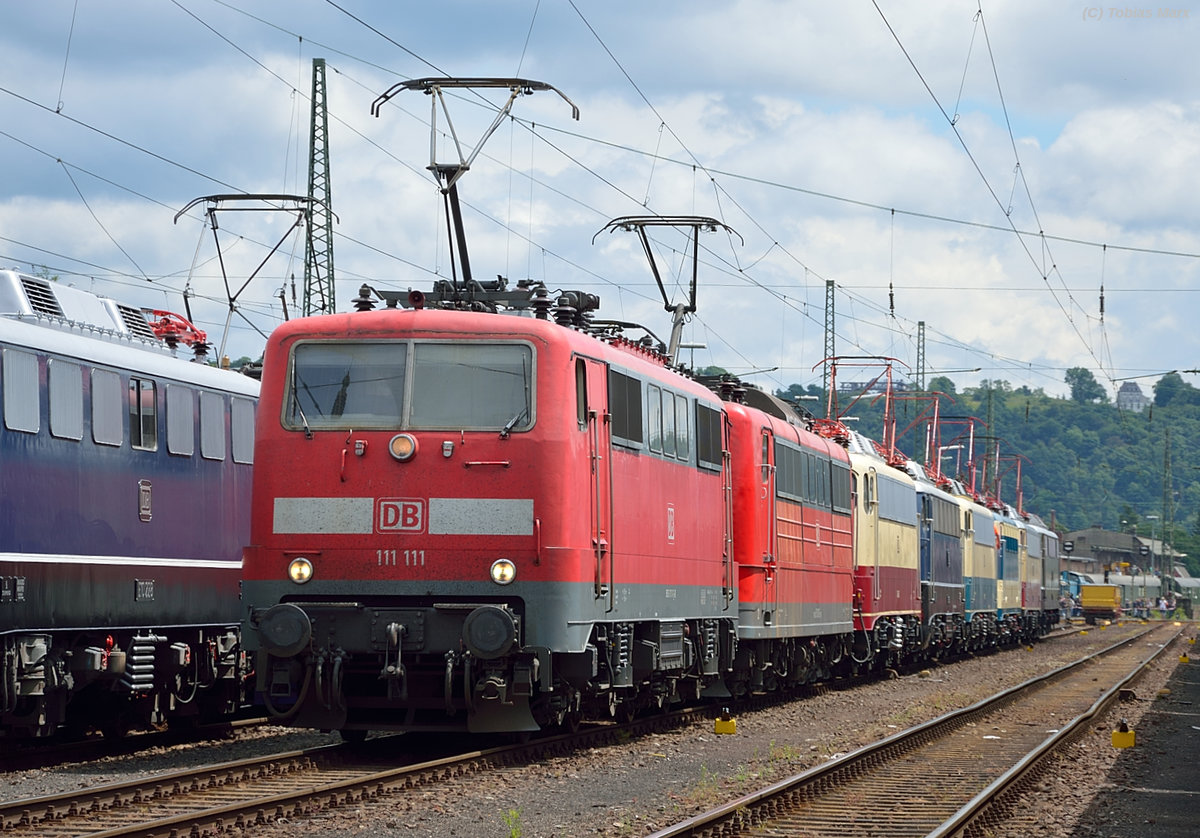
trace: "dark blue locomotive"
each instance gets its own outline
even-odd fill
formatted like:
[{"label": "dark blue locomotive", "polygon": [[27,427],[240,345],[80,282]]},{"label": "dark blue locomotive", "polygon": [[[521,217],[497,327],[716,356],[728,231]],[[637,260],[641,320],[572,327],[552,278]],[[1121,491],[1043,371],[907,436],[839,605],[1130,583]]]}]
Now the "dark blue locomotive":
[{"label": "dark blue locomotive", "polygon": [[248,536],[254,417],[259,385],[252,378],[175,355],[185,349],[155,329],[159,323],[145,311],[40,278],[0,269],[0,735],[46,737],[66,727],[81,731],[96,728],[112,733],[163,723],[174,717],[215,718],[242,706],[245,665],[238,641],[238,592],[241,546]]}]

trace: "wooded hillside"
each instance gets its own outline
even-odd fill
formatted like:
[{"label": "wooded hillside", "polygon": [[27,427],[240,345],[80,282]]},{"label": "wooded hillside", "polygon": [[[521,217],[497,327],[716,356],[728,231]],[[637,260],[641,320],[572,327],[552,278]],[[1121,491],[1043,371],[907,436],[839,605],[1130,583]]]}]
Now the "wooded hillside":
[{"label": "wooded hillside", "polygon": [[[990,381],[959,392],[947,376],[930,379],[926,393],[898,390],[895,405],[898,448],[919,461],[924,461],[924,424],[918,421],[927,411],[933,398],[939,399],[941,417],[976,417],[976,435],[999,441],[1002,499],[1014,503],[1016,486],[1015,456],[1020,455],[1024,506],[1064,532],[1096,526],[1165,540],[1187,555],[1193,573],[1200,574],[1200,390],[1169,372],[1143,393],[1151,400],[1141,411],[1119,408],[1087,370],[1073,369],[1066,373],[1072,396],[1060,399],[1026,387],[1012,388],[1006,381]],[[839,411],[857,417],[852,427],[875,439],[882,438],[883,399],[877,392],[856,399],[857,393],[839,392]],[[965,446],[965,424],[952,422],[941,425],[942,471],[951,474],[969,461]],[[817,388],[793,386],[775,394],[785,399],[822,394]],[[824,415],[825,401],[800,402],[819,417]],[[976,442],[976,458],[982,458],[982,442]]]}]

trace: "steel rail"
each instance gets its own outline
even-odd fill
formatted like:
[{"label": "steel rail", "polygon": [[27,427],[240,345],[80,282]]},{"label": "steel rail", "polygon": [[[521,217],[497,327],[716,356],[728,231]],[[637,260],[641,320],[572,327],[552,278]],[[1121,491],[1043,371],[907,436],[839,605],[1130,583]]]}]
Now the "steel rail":
[{"label": "steel rail", "polygon": [[[466,752],[411,764],[398,764],[404,758],[398,747],[362,766],[373,753],[370,739],[365,746],[329,745],[148,776],[137,780],[41,797],[0,803],[0,833],[16,836],[21,834],[114,836],[119,835],[204,835],[235,826],[242,827],[377,796],[395,788],[409,789],[452,776],[485,771],[497,764],[514,764],[573,752],[582,747],[599,747],[637,735],[712,719],[712,707],[693,707],[642,717],[627,725],[595,724],[574,735],[556,735],[525,743]],[[830,684],[815,684],[780,693],[750,697],[739,704],[738,710],[763,709],[830,689]],[[256,795],[236,791],[237,785],[255,780],[276,785]],[[220,797],[215,806],[202,798]],[[282,792],[277,786],[289,784],[294,788]],[[234,794],[245,794],[241,801],[233,800]],[[329,772],[344,771],[334,779]],[[189,804],[186,797],[201,799]]]},{"label": "steel rail", "polygon": [[[396,789],[411,789],[452,777],[485,772],[498,765],[522,764],[571,753],[581,748],[609,746],[628,737],[693,723],[712,714],[710,708],[689,708],[640,718],[627,725],[597,724],[573,734],[560,734],[530,741],[456,753],[447,745],[445,756],[411,763],[405,755],[409,736],[388,736],[357,744],[337,744],[286,752],[149,776],[134,780],[47,796],[0,803],[0,834],[108,838],[116,836],[195,836],[218,834],[232,827],[240,828],[372,798]],[[259,790],[238,788],[258,784]]]},{"label": "steel rail", "polygon": [[[992,712],[1009,707],[1024,694],[1060,679],[1112,652],[1146,637],[1154,627],[1045,674],[1032,678],[960,710],[952,711],[932,720],[897,733],[838,758],[655,832],[649,838],[676,838],[680,836],[727,836],[751,833],[764,823],[777,817],[777,813],[805,800],[814,800],[849,779],[910,754],[918,747],[952,735],[961,728]],[[1120,684],[1125,685],[1178,636],[1178,632],[1147,659],[1138,662]],[[898,834],[895,832],[865,830],[863,834]],[[1075,721],[1083,725],[1090,716],[1084,713]],[[888,825],[889,831],[897,828],[899,822]],[[1115,695],[1119,687],[1104,692]],[[899,807],[903,802],[897,796],[895,805]],[[969,807],[963,805],[956,816]],[[979,800],[975,812],[983,804]],[[966,821],[972,816],[963,814]]]},{"label": "steel rail", "polygon": [[129,756],[151,749],[187,744],[199,745],[235,741],[243,731],[262,726],[270,722],[266,716],[258,716],[250,718],[238,718],[197,725],[131,733],[118,738],[96,737],[57,740],[4,740],[4,751],[0,755],[0,772],[36,770],[48,770],[56,766],[109,757]]},{"label": "steel rail", "polygon": [[1165,651],[1182,632],[1182,628],[1157,650],[1113,686],[1102,694],[1091,706],[1029,753],[945,821],[939,828],[929,833],[928,838],[946,838],[962,831],[994,805],[1002,801],[1006,793],[1034,769],[1044,757],[1078,737],[1092,721],[1106,712],[1128,686],[1139,677],[1146,666]]}]

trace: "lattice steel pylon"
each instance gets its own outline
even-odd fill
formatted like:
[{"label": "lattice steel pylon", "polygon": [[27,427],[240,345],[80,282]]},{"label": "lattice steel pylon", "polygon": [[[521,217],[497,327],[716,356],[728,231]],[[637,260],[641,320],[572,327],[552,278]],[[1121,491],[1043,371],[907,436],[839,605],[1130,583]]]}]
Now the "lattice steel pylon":
[{"label": "lattice steel pylon", "polygon": [[1162,572],[1164,577],[1171,575],[1173,571],[1173,551],[1167,553],[1167,549],[1173,545],[1174,537],[1174,514],[1175,508],[1173,492],[1173,481],[1171,473],[1171,452],[1170,427],[1165,429],[1164,444],[1162,519],[1163,537],[1160,543],[1160,552],[1164,554]]},{"label": "lattice steel pylon", "polygon": [[918,321],[917,344],[917,377],[916,384],[919,391],[925,391],[926,387],[926,367],[925,344],[925,321]]},{"label": "lattice steel pylon", "polygon": [[822,395],[828,403],[830,383],[830,361],[835,355],[835,285],[833,280],[826,280],[824,336],[824,355],[825,361],[822,374]]},{"label": "lattice steel pylon", "polygon": [[324,58],[314,58],[313,65],[308,192],[309,204],[307,222],[306,249],[302,313],[305,316],[335,312],[334,260],[333,256],[331,187],[330,176],[326,95],[325,62]]}]

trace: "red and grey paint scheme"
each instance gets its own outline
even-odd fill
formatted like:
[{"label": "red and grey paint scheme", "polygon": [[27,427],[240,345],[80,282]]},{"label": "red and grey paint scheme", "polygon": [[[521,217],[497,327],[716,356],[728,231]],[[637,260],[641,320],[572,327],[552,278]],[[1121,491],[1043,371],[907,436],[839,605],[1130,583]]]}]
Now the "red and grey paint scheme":
[{"label": "red and grey paint scheme", "polygon": [[266,354],[250,544],[245,553],[246,645],[259,654],[259,689],[274,713],[313,726],[342,729],[531,729],[579,716],[586,702],[624,711],[702,692],[719,679],[720,648],[732,648],[737,612],[721,402],[709,388],[666,368],[660,356],[626,340],[608,341],[545,319],[453,310],[389,309],[292,321],[272,334]]},{"label": "red and grey paint scheme", "polygon": [[[243,642],[255,658],[256,693],[279,721],[362,736],[369,730],[529,731],[690,701],[765,691],[928,658],[969,646],[966,567],[984,590],[979,645],[1016,641],[996,629],[998,571],[981,560],[977,532],[993,537],[994,513],[940,485],[909,472],[862,435],[820,424],[797,408],[731,377],[700,379],[671,364],[664,349],[589,318],[597,301],[579,292],[562,292],[555,304],[539,282],[510,289],[499,279],[491,288],[443,281],[428,295],[362,291],[359,312],[294,320],[275,331],[268,344],[258,426],[250,545],[244,551]],[[514,315],[489,300],[519,301]],[[375,310],[372,293],[390,305]]]},{"label": "red and grey paint scheme", "polygon": [[[744,667],[745,671],[770,683],[797,670],[812,678],[812,673],[830,671],[850,653],[854,628],[851,608],[853,587],[851,471],[845,448],[809,430],[794,410],[762,391],[746,390],[741,397],[745,403],[727,402],[734,495],[734,554],[737,559],[739,604],[738,636],[741,653],[769,665]],[[759,689],[764,685],[757,680],[751,686]]]},{"label": "red and grey paint scheme", "polygon": [[[637,233],[673,326],[668,345],[637,324],[594,319],[599,299],[580,291],[550,291],[542,281],[474,280],[457,191],[469,160],[438,162],[436,128],[429,167],[443,195],[455,270],[427,294],[360,288],[355,312],[294,320],[272,334],[265,355],[249,545],[244,550],[243,643],[255,657],[256,693],[278,721],[363,735],[370,729],[505,732],[574,725],[588,715],[628,717],[643,709],[790,686],[915,660],[953,647],[964,638],[963,530],[952,496],[933,486],[919,493],[890,437],[888,453],[830,416],[820,420],[728,375],[706,380],[676,364],[684,320],[695,310],[700,233],[730,228],[716,219],[697,216],[627,216],[611,220],[602,231]],[[501,120],[519,97],[555,88],[530,79],[437,77],[400,82],[374,100],[372,113],[405,91],[422,91],[444,112],[446,88],[509,89]],[[668,293],[647,230],[688,229],[692,274],[686,302]]]}]

